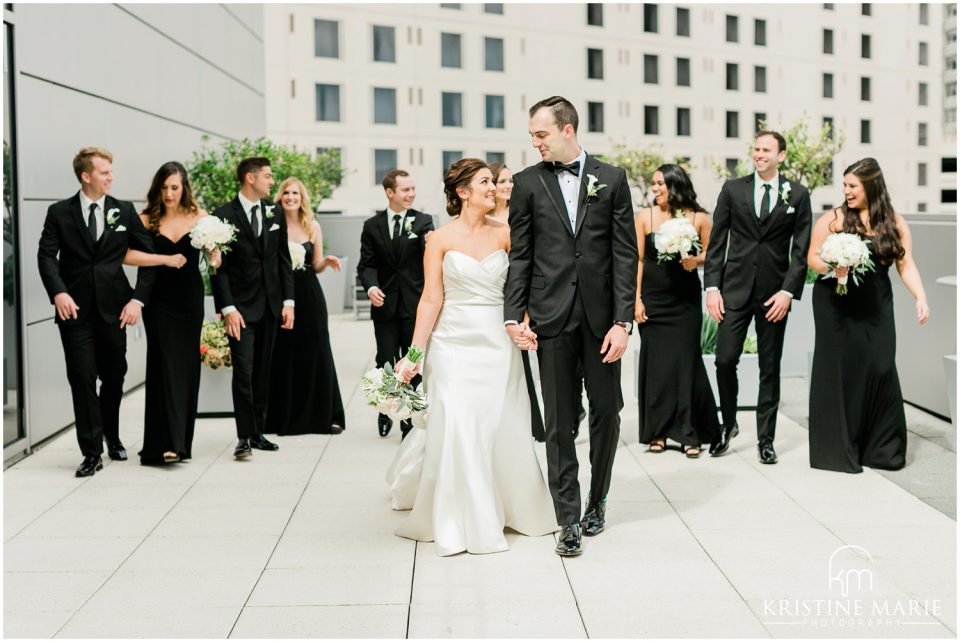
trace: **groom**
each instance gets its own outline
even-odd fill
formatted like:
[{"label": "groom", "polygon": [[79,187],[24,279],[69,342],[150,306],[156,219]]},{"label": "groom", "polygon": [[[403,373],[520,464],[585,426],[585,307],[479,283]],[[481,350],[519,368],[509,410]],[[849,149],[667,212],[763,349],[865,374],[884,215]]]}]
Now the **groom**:
[{"label": "groom", "polygon": [[[516,343],[526,337],[536,338],[544,404],[549,486],[561,531],[556,552],[565,557],[582,553],[581,529],[588,536],[598,535],[605,528],[605,505],[619,433],[619,411],[623,408],[619,359],[624,354],[633,325],[638,256],[631,198],[625,172],[586,154],[577,141],[578,114],[572,103],[557,95],[534,104],[528,113],[532,146],[540,152],[543,162],[515,174],[509,217],[511,236],[510,265],[504,292],[504,317],[507,332]],[[579,387],[578,360],[582,365],[589,403],[591,489],[582,520],[577,455],[572,427],[578,423]],[[529,312],[529,325],[522,322]]]}]

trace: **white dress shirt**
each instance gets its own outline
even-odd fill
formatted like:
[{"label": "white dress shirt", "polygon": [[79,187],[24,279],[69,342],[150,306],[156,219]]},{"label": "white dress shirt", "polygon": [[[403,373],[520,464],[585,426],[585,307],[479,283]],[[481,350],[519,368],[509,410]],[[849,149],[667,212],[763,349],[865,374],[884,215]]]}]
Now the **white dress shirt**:
[{"label": "white dress shirt", "polygon": [[576,220],[581,181],[585,170],[585,164],[586,152],[581,148],[579,155],[569,163],[580,161],[579,175],[575,176],[567,171],[558,172],[557,179],[564,198],[564,203],[572,229],[576,230]]},{"label": "white dress shirt", "polygon": [[105,228],[105,214],[104,209],[105,199],[105,195],[101,196],[98,200],[93,201],[81,190],[79,193],[84,224],[86,225],[89,217],[89,211],[91,204],[96,203],[97,207],[95,214],[96,226],[96,237],[98,241],[102,235]]},{"label": "white dress shirt", "polygon": [[[399,212],[392,210],[389,205],[385,209],[387,216],[387,237],[392,243],[394,226],[394,217],[399,214],[400,218],[401,234],[404,234],[404,226],[406,221],[408,210],[404,210]],[[379,289],[378,286],[371,286],[367,291],[368,296],[373,289]],[[411,221],[414,219],[411,215]]]}]

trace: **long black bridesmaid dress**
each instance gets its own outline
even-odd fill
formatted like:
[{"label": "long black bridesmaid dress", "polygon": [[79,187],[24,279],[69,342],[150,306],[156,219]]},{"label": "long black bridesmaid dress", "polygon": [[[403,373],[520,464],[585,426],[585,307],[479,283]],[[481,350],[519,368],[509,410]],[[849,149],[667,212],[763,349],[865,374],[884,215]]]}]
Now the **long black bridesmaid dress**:
[{"label": "long black bridesmaid dress", "polygon": [[345,415],[330,343],[326,302],[316,274],[311,267],[314,248],[312,241],[303,243],[306,251],[306,269],[294,271],[295,303],[295,322],[292,330],[279,330],[275,346],[265,432],[281,435],[295,435],[312,433],[335,434],[345,428]]},{"label": "long black bridesmaid dress", "polygon": [[702,359],[700,336],[702,318],[701,283],[697,270],[687,272],[677,259],[658,264],[653,232],[646,236],[641,292],[648,319],[638,326],[641,339],[638,384],[639,420],[639,441],[643,443],[669,438],[685,446],[698,447],[702,444],[713,442],[718,436],[719,426],[716,403]]},{"label": "long black bridesmaid dress", "polygon": [[176,452],[182,460],[191,459],[201,368],[199,345],[204,312],[203,305],[204,290],[199,264],[200,251],[190,245],[189,232],[175,242],[158,232],[153,234],[156,253],[170,255],[181,254],[188,260],[182,268],[156,267],[157,275],[150,303],[143,308],[143,318],[147,336],[146,385],[143,447],[139,454],[142,464],[163,463],[163,452]]},{"label": "long black bridesmaid dress", "polygon": [[847,295],[835,294],[836,279],[817,279],[813,291],[813,306],[816,336],[809,399],[809,449],[811,468],[859,474],[863,466],[897,471],[904,467],[907,441],[905,416],[901,389],[895,362],[896,340],[892,292],[888,265],[881,265],[870,247],[876,270],[861,276],[859,286],[849,279]]}]

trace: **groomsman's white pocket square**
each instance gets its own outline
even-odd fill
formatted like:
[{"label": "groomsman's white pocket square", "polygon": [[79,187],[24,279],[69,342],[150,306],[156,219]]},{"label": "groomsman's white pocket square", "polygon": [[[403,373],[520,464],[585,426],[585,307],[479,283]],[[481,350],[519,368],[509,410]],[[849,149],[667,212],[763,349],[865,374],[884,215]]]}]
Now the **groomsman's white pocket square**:
[{"label": "groomsman's white pocket square", "polygon": [[128,229],[123,225],[119,225],[113,230],[116,232],[120,232],[125,231]]},{"label": "groomsman's white pocket square", "polygon": [[787,214],[791,214],[795,212],[796,211],[795,207],[789,205],[786,211]]},{"label": "groomsman's white pocket square", "polygon": [[279,225],[277,224],[273,224],[269,229],[270,232],[274,231],[279,230]]}]

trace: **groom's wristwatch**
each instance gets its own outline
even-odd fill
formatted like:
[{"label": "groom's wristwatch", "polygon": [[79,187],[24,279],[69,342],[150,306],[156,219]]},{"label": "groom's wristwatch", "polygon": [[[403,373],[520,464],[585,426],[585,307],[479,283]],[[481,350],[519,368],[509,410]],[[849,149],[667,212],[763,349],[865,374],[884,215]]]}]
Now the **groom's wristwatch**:
[{"label": "groom's wristwatch", "polygon": [[633,322],[615,321],[614,325],[620,326],[628,335],[632,335],[633,327],[634,326]]}]

